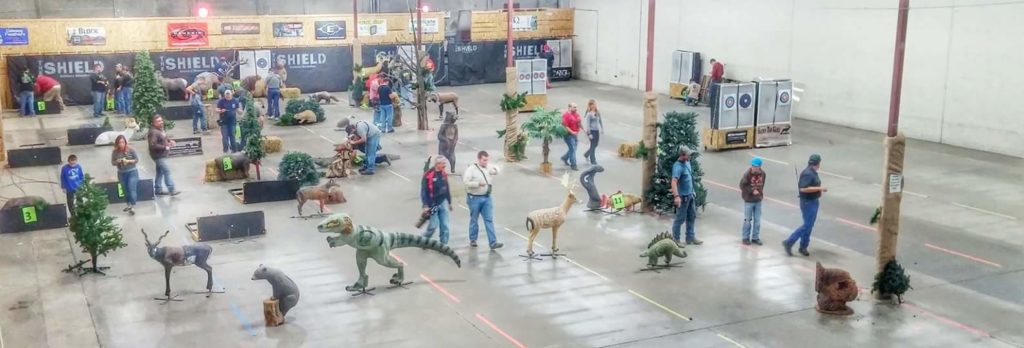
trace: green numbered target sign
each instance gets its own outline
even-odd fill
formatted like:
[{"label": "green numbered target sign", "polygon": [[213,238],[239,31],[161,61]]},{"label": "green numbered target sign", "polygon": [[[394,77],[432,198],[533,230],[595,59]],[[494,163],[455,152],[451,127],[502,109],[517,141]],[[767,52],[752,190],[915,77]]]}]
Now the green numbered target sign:
[{"label": "green numbered target sign", "polygon": [[121,198],[125,197],[124,188],[122,184],[118,182],[117,187],[117,191],[118,197],[122,197]]},{"label": "green numbered target sign", "polygon": [[36,103],[38,111],[42,112],[46,110],[46,105],[45,101],[40,101]]},{"label": "green numbered target sign", "polygon": [[620,209],[624,209],[626,205],[625,204],[624,196],[621,194],[616,194],[611,196],[612,207],[615,209],[619,210]]},{"label": "green numbered target sign", "polygon": [[37,212],[35,206],[23,206],[22,209],[23,220],[25,224],[36,222],[37,220]]},{"label": "green numbered target sign", "polygon": [[225,171],[229,171],[233,169],[233,165],[232,161],[230,157],[224,157],[223,162],[223,170]]}]

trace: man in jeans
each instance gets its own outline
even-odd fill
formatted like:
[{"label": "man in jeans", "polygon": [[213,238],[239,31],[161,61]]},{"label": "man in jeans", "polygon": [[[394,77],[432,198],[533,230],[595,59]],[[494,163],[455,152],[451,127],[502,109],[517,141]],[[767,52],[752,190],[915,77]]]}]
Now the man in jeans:
[{"label": "man in jeans", "polygon": [[385,133],[394,133],[394,106],[391,97],[392,90],[388,80],[382,78],[380,81],[380,85],[377,92],[378,102],[377,102],[380,113],[381,130]]},{"label": "man in jeans", "polygon": [[221,130],[223,151],[225,154],[239,151],[240,147],[235,136],[235,131],[237,124],[237,110],[241,107],[239,101],[233,98],[233,92],[230,90],[226,90],[218,101],[217,106],[217,112],[221,115],[218,121]]},{"label": "man in jeans", "polygon": [[[181,192],[175,190],[169,167],[166,162],[170,147],[175,145],[174,141],[168,138],[164,131],[164,121],[161,115],[158,114],[153,117],[151,127],[147,136],[150,156],[155,162],[156,173],[154,183],[156,195],[165,195],[176,196]],[[162,187],[166,184],[168,191],[164,191]]]},{"label": "man in jeans", "polygon": [[128,68],[120,64],[116,66],[118,73],[118,86],[115,92],[117,96],[117,110],[121,113],[127,115],[132,113],[132,96],[134,80],[134,76],[129,72]]},{"label": "man in jeans", "polygon": [[581,128],[581,118],[577,110],[577,105],[571,102],[568,106],[568,110],[564,113],[562,123],[569,133],[563,138],[568,148],[566,154],[561,157],[562,161],[573,170],[578,170],[576,158],[576,149],[578,142],[577,134],[578,134]]},{"label": "man in jeans", "polygon": [[93,99],[93,117],[99,117],[103,116],[103,110],[105,105],[108,79],[103,74],[103,64],[94,64],[94,72],[90,75],[91,87],[91,91]]},{"label": "man in jeans", "polygon": [[673,165],[671,187],[677,211],[672,227],[673,238],[678,244],[680,241],[680,231],[682,224],[686,223],[685,244],[698,245],[704,243],[695,237],[694,225],[696,212],[696,194],[694,188],[692,177],[692,170],[689,162],[690,156],[692,151],[684,145],[679,146],[678,159]]},{"label": "man in jeans", "polygon": [[19,107],[21,116],[35,116],[35,95],[34,97],[36,82],[29,69],[25,69],[20,77],[18,81],[18,89]]},{"label": "man in jeans", "polygon": [[447,245],[449,238],[449,212],[454,208],[451,204],[451,199],[446,169],[447,161],[444,156],[437,155],[433,157],[434,168],[425,173],[421,182],[421,201],[423,205],[424,212],[430,211],[431,215],[427,231],[422,235],[427,238],[431,238],[435,229],[440,229],[439,240],[442,245]]},{"label": "man in jeans", "polygon": [[478,218],[482,213],[485,228],[489,242],[490,249],[494,250],[503,247],[502,243],[498,242],[495,234],[493,222],[493,201],[491,197],[493,182],[493,176],[498,175],[500,169],[496,166],[489,166],[489,154],[485,151],[479,151],[477,155],[478,159],[477,163],[468,167],[463,175],[463,181],[467,194],[467,204],[470,211],[469,238],[471,247],[477,247],[477,240],[479,229]]},{"label": "man in jeans", "polygon": [[761,204],[764,196],[763,191],[766,175],[762,168],[762,159],[758,157],[754,157],[751,161],[751,166],[744,174],[739,184],[742,198],[745,202],[744,209],[744,220],[742,230],[742,244],[747,245],[754,244],[759,245],[763,245],[759,237],[761,212],[762,212]]},{"label": "man in jeans", "polygon": [[185,88],[185,93],[194,112],[192,126],[193,124],[193,134],[199,134],[201,130],[204,134],[209,131],[205,113],[205,106],[203,102],[202,95],[198,92],[201,88],[198,82],[197,82]]},{"label": "man in jeans", "polygon": [[365,159],[363,162],[364,167],[358,171],[362,175],[373,175],[375,171],[377,154],[378,149],[380,142],[381,130],[369,122],[363,121],[358,121],[354,124],[352,124],[351,118],[344,118],[339,123],[339,127],[345,129],[349,136],[350,144],[354,147],[364,144]]},{"label": "man in jeans", "polygon": [[821,185],[821,181],[818,172],[821,160],[821,156],[817,154],[812,154],[809,159],[807,168],[804,169],[800,176],[798,185],[800,201],[800,208],[802,216],[803,224],[791,234],[791,236],[782,242],[787,255],[792,256],[791,247],[799,240],[799,253],[805,256],[809,256],[807,249],[809,245],[811,233],[816,219],[819,207],[819,200],[823,192],[827,192],[827,188]]},{"label": "man in jeans", "polygon": [[281,115],[280,112],[280,101],[281,95],[282,79],[278,73],[277,68],[271,70],[266,79],[266,94],[268,102],[267,109],[267,116],[271,119],[279,119]]}]

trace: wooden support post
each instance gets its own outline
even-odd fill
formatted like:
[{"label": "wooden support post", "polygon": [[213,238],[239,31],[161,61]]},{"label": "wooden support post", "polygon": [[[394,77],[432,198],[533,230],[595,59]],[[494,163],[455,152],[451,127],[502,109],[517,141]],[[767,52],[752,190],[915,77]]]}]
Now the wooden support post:
[{"label": "wooden support post", "polygon": [[642,140],[648,151],[647,155],[643,162],[642,185],[643,208],[646,212],[653,208],[646,197],[651,188],[651,182],[657,163],[657,123],[658,119],[657,96],[654,92],[648,91],[645,95],[643,105],[643,114],[644,114],[642,134]]},{"label": "wooden support post", "polygon": [[[896,255],[899,230],[900,208],[902,198],[903,176],[903,169],[906,140],[901,132],[894,137],[887,137],[884,142],[885,152],[885,165],[882,192],[883,202],[878,225],[879,241],[877,255],[877,269],[880,273],[887,263],[895,259]],[[889,294],[878,293],[878,298],[887,299]]]}]

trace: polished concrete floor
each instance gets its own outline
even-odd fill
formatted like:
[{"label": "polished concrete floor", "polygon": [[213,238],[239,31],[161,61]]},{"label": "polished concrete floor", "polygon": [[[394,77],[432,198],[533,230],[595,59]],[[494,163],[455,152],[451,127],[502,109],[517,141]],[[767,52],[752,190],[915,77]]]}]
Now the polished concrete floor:
[{"label": "polished concrete floor", "polygon": [[[408,289],[377,290],[376,296],[351,297],[343,289],[358,277],[352,248],[328,248],[312,220],[296,220],[294,202],[241,205],[226,192],[240,182],[202,184],[202,161],[220,152],[218,135],[204,136],[206,155],[170,160],[181,196],[141,203],[136,216],[125,216],[118,205],[108,208],[123,227],[128,246],[100,259],[111,268],[107,276],[63,274],[60,269],[84,257],[66,229],[0,235],[0,347],[840,347],[1024,347],[1024,184],[1024,160],[915,141],[908,144],[899,258],[911,274],[913,287],[902,306],[875,301],[869,292],[874,273],[875,232],[866,223],[880,200],[882,135],[798,120],[794,127],[794,146],[776,148],[704,153],[701,158],[711,202],[697,221],[697,235],[707,243],[691,248],[682,267],[658,273],[640,271],[646,260],[637,257],[652,236],[671,227],[667,217],[586,213],[576,205],[569,214],[558,245],[568,258],[527,262],[518,257],[526,247],[524,217],[531,210],[559,205],[565,192],[555,178],[566,169],[555,163],[556,176],[540,176],[536,170],[540,157],[539,142],[531,142],[528,160],[520,164],[504,163],[494,131],[505,124],[497,104],[503,85],[456,87],[463,105],[457,167],[465,169],[479,149],[487,149],[504,172],[496,179],[496,231],[505,249],[469,248],[462,184],[453,184],[452,245],[464,261],[461,270],[436,253],[412,248],[395,252],[407,265]],[[416,131],[412,112],[406,111],[406,125],[383,139],[384,152],[400,154],[403,158],[374,176],[341,180],[348,203],[330,207],[350,214],[359,222],[391,231],[415,232],[420,172],[426,155],[436,151],[435,133]],[[212,242],[216,286],[227,290],[209,298],[191,293],[204,287],[204,273],[196,267],[175,268],[171,285],[184,301],[164,304],[150,299],[163,293],[162,267],[148,258],[139,231],[171,231],[164,244],[189,243],[184,225],[202,215],[265,210],[269,232],[261,238]],[[552,107],[598,99],[607,128],[597,159],[607,170],[596,177],[601,193],[640,191],[640,161],[616,157],[618,143],[640,139],[641,92],[584,82],[559,83],[549,94]],[[823,199],[810,257],[786,257],[778,243],[801,222],[796,199],[796,174],[810,153],[823,155],[822,180],[831,189]],[[735,187],[752,154],[764,157],[768,178],[760,248],[739,244],[742,204]],[[850,317],[832,317],[815,312],[814,262],[849,270],[863,290]],[[368,111],[350,109],[345,102],[326,107],[329,122],[309,127],[268,127],[263,134],[282,136],[286,148],[326,157],[343,134],[332,129],[338,118],[352,114],[368,119]],[[84,107],[74,107],[63,115],[24,119],[6,115],[7,148],[38,141],[62,145],[64,129],[90,120]],[[271,295],[268,283],[249,279],[260,263],[283,269],[301,288],[301,299],[282,327],[264,327],[261,301]],[[3,197],[35,194],[60,203],[64,199],[57,185],[36,181],[58,181],[57,166],[3,170]],[[108,147],[76,146],[63,151],[78,154],[86,171],[104,181],[114,181]],[[383,287],[392,272],[370,261],[370,284]],[[707,115],[707,108],[690,108],[663,98],[660,111],[691,110]],[[270,156],[262,174],[273,177],[281,153]],[[190,136],[189,122],[179,122],[172,135]],[[550,246],[550,232],[540,233],[538,251]],[[142,178],[153,177],[149,158],[142,160]],[[553,163],[566,147],[557,140],[552,151]],[[145,154],[143,142],[132,143]]]}]

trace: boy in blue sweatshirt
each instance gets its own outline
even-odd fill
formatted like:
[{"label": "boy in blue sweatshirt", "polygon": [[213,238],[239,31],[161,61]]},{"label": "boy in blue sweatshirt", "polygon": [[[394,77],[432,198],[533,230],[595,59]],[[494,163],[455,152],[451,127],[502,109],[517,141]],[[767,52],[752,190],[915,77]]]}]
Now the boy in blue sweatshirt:
[{"label": "boy in blue sweatshirt", "polygon": [[61,186],[66,195],[67,204],[66,204],[71,216],[75,215],[74,207],[75,197],[75,193],[82,184],[84,180],[84,173],[81,167],[77,162],[77,156],[73,154],[68,156],[67,163],[61,168]]}]

